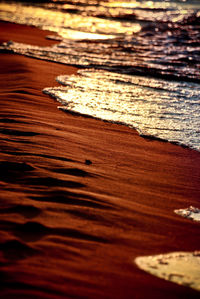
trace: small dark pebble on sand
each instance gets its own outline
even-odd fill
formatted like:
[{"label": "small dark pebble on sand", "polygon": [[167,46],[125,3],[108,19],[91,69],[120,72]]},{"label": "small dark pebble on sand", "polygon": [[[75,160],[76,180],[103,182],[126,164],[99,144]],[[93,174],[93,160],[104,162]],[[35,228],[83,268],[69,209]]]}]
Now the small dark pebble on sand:
[{"label": "small dark pebble on sand", "polygon": [[87,165],[91,165],[92,163],[92,161],[87,159],[85,161],[86,166]]}]

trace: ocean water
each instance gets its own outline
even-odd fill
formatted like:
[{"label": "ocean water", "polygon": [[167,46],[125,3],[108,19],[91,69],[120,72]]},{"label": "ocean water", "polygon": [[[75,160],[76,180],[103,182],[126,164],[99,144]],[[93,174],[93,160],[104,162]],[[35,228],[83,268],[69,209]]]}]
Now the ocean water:
[{"label": "ocean water", "polygon": [[56,80],[62,85],[56,88],[47,86],[43,91],[56,99],[61,103],[61,109],[90,116],[107,121],[119,123],[134,128],[142,135],[148,135],[158,138],[190,147],[199,151],[200,146],[200,0],[154,1],[94,1],[76,0],[74,1],[44,1],[40,2],[2,1],[0,5],[0,19],[17,23],[31,25],[56,32],[47,38],[55,39],[59,42],[51,47],[39,47],[11,41],[1,45],[1,49],[41,59],[78,66],[80,69],[77,75],[71,76],[60,75]]}]

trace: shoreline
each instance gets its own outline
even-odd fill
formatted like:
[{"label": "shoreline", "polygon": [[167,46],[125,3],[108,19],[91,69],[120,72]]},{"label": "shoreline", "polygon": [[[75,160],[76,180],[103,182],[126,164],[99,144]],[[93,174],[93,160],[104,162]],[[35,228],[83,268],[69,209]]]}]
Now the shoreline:
[{"label": "shoreline", "polygon": [[[196,151],[156,140],[148,140],[139,136],[136,131],[127,127],[77,115],[70,114],[56,108],[60,104],[41,92],[44,87],[59,86],[55,79],[57,75],[76,73],[77,69],[73,67],[12,54],[1,53],[1,96],[0,120],[1,124],[1,171],[0,182],[1,186],[0,229],[1,234],[0,255],[2,278],[1,292],[4,298],[145,298],[198,298],[199,293],[191,289],[159,279],[140,270],[131,262],[138,256],[151,255],[176,251],[190,251],[199,250],[200,246],[199,225],[174,213],[174,209],[186,208],[192,205],[198,207],[200,195],[199,181],[200,173],[200,154]],[[0,42],[11,40],[44,45],[55,43],[44,38],[48,33],[32,27],[1,22]]]}]

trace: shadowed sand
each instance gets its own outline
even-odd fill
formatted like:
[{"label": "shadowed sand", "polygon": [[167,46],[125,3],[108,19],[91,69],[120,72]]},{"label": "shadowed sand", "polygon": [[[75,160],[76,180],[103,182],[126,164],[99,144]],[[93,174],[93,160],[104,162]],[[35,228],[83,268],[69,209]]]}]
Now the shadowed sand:
[{"label": "shadowed sand", "polygon": [[[198,152],[155,140],[150,140],[140,137],[133,129],[63,112],[57,109],[58,103],[41,92],[42,88],[59,85],[55,81],[56,75],[77,73],[75,68],[2,52],[0,59],[1,72],[0,115],[0,135],[1,139],[0,168],[1,203],[0,208],[0,233],[1,293],[3,298],[135,298],[139,299],[154,298],[199,298],[199,292],[162,280],[142,271],[132,262],[136,257],[178,251],[190,251],[199,250],[200,246],[199,224],[175,215],[174,210],[192,206],[199,207],[200,190],[199,186],[200,168],[200,156]],[[1,42],[9,40],[44,45],[53,43],[44,39],[47,33],[37,29],[1,22]]]}]

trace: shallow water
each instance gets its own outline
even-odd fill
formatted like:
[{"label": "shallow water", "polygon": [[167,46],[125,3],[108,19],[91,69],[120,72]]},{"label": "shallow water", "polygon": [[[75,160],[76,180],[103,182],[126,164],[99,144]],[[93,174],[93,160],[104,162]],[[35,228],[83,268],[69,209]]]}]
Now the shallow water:
[{"label": "shallow water", "polygon": [[44,92],[52,96],[62,103],[64,109],[78,113],[88,115],[109,121],[122,123],[137,129],[140,133],[155,136],[173,142],[177,142],[181,144],[186,144],[192,147],[199,149],[200,140],[199,131],[200,123],[199,100],[200,89],[199,84],[167,81],[139,76],[134,76],[91,69],[79,71],[78,75],[70,76],[58,76],[57,81],[66,87],[45,88]]},{"label": "shallow water", "polygon": [[154,275],[169,281],[174,282],[181,285],[193,288],[196,290],[200,291],[200,272],[199,268],[200,264],[200,252],[174,252],[172,253],[154,256],[149,256],[136,258],[135,262],[140,268]]},{"label": "shallow water", "polygon": [[[63,76],[58,78],[59,82],[67,87],[45,89],[44,91],[56,98],[63,104],[65,109],[102,119],[124,124],[137,129],[140,134],[149,135],[188,146],[197,150],[200,150],[200,136],[199,127],[200,121],[199,108],[200,90],[199,86],[200,78],[200,21],[200,1],[98,1],[55,1],[41,5],[28,5],[17,3],[1,4],[0,17],[1,19],[23,24],[35,25],[43,29],[50,29],[59,35],[58,44],[51,47],[40,47],[10,42],[0,48],[29,56],[91,69],[79,72],[79,75],[70,78]],[[99,72],[99,68],[105,70]],[[53,35],[48,38],[55,38]]]},{"label": "shallow water", "polygon": [[185,218],[195,221],[200,222],[200,209],[196,208],[192,206],[189,207],[189,208],[174,210],[175,213]]}]

